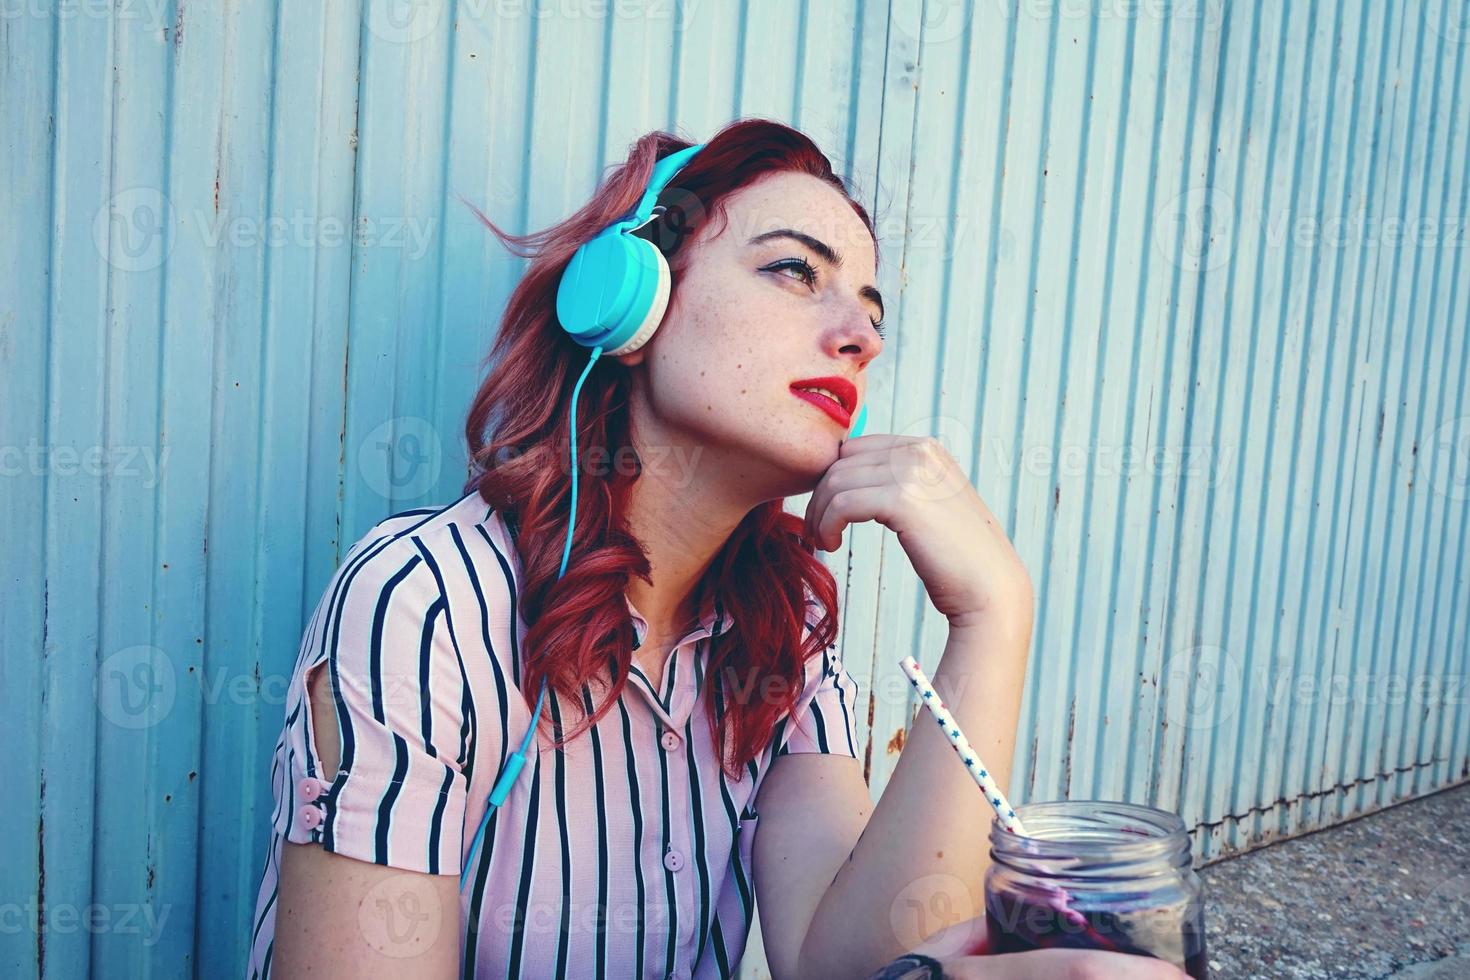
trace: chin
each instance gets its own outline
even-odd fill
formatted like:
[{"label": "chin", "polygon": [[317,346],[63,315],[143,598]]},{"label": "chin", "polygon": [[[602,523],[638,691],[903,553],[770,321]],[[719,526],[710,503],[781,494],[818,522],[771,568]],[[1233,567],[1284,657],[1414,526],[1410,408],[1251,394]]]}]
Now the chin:
[{"label": "chin", "polygon": [[792,448],[786,463],[807,484],[800,493],[814,488],[825,473],[839,457],[841,436],[834,431],[826,432],[816,429],[802,433],[799,443]]},{"label": "chin", "polygon": [[762,499],[793,496],[809,492],[815,488],[826,471],[838,458],[838,438],[822,439],[819,433],[808,431],[772,431],[768,429],[753,433],[742,440],[745,460],[744,470],[750,481],[763,487]]},{"label": "chin", "polygon": [[727,446],[748,457],[752,468],[763,468],[770,474],[779,474],[784,478],[817,479],[838,459],[841,441],[845,434],[842,427],[819,411],[788,395],[791,406],[780,400],[773,403],[731,399],[727,403],[727,410],[716,420],[718,428],[706,417],[702,437],[711,444]]}]

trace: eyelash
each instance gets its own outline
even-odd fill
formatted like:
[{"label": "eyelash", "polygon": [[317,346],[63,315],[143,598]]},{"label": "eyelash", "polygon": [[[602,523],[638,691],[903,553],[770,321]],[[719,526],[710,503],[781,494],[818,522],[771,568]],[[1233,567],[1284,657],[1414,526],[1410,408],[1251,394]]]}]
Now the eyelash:
[{"label": "eyelash", "polygon": [[[773,270],[781,270],[791,268],[796,268],[802,271],[807,285],[811,286],[817,279],[818,271],[802,258],[798,257],[780,261],[766,268]],[[886,338],[882,320],[874,321],[869,319],[880,339]]]}]

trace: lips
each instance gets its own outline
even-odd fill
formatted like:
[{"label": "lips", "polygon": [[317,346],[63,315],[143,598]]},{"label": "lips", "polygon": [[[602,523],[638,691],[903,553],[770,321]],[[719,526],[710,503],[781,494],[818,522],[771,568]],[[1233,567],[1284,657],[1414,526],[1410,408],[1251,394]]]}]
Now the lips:
[{"label": "lips", "polygon": [[[845,427],[850,427],[852,413],[857,403],[857,392],[855,386],[845,378],[838,376],[823,376],[798,380],[789,386],[794,395],[819,407],[837,422]],[[812,389],[826,389],[822,393]]]}]

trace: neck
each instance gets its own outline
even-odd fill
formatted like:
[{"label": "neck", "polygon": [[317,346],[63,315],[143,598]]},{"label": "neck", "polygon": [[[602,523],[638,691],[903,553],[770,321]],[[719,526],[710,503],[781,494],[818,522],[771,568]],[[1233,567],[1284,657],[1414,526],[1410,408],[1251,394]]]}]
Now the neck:
[{"label": "neck", "polygon": [[635,435],[633,442],[644,465],[628,496],[628,526],[642,546],[650,566],[650,582],[633,575],[627,585],[627,596],[648,623],[648,636],[655,641],[678,637],[695,625],[699,611],[693,595],[712,562],[738,524],[759,501],[746,500],[715,476],[727,468],[707,464],[714,451],[702,446],[684,450],[664,449],[677,444],[659,436],[641,445]]}]

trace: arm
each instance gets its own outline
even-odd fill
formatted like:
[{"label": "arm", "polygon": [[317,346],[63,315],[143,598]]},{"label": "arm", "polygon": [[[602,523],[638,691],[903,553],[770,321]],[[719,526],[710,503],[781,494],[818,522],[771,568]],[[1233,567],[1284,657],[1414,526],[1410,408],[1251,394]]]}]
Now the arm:
[{"label": "arm", "polygon": [[[804,537],[823,550],[837,550],[846,525],[874,519],[895,533],[933,605],[950,622],[948,640],[932,681],[1002,787],[1008,787],[1033,617],[1034,598],[1029,576],[1001,526],[954,459],[936,439],[874,433],[847,440],[813,492],[807,508]],[[800,976],[861,977],[941,929],[974,916],[983,908],[983,879],[988,863],[987,833],[994,813],[938,728],[924,718],[911,731],[893,776],[858,838],[832,842],[849,848],[847,858],[833,862],[830,847],[812,851],[787,850],[784,876],[820,881],[787,911],[804,929],[793,953],[789,937],[778,954],[786,970],[798,965]],[[820,789],[786,777],[768,786],[780,824],[799,819],[823,829],[829,820],[841,830],[841,813],[857,805],[858,787],[849,780],[834,787],[838,797],[824,801]],[[790,840],[774,840],[772,846],[790,848]]]},{"label": "arm", "polygon": [[465,736],[457,642],[431,550],[438,539],[368,536],[353,546],[323,593],[304,636],[287,695],[285,728],[272,771],[275,839],[280,865],[269,960],[271,974],[352,978],[419,976],[448,978],[458,973],[461,929],[458,883],[468,802],[466,768],[477,751],[498,749],[497,735]]},{"label": "arm", "polygon": [[[820,753],[779,757],[760,788],[761,830],[755,842],[756,883],[766,950],[774,978],[863,977],[938,931],[983,912],[983,878],[989,863],[987,833],[994,813],[942,734],[923,714],[913,726],[890,783],[874,809],[857,760]],[[1008,785],[1030,633],[1029,609],[951,628],[943,659],[931,679],[1002,787]]]},{"label": "arm", "polygon": [[[406,973],[429,980],[447,980],[460,974],[458,877],[409,871],[363,861],[327,851],[319,845],[283,842],[272,971],[286,977],[310,975],[325,980],[398,980]],[[324,772],[336,772],[341,755],[337,726],[331,723],[332,696],[325,670],[313,675],[309,693],[320,725],[315,734]]]}]

